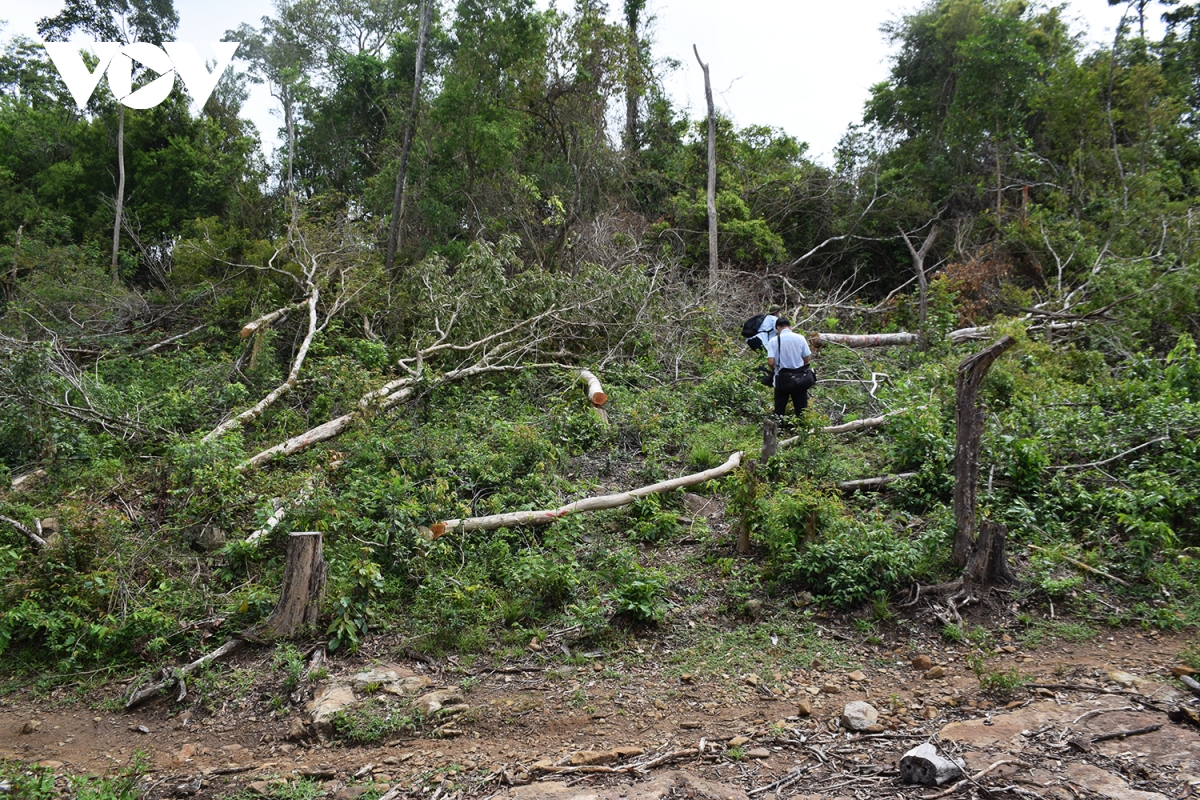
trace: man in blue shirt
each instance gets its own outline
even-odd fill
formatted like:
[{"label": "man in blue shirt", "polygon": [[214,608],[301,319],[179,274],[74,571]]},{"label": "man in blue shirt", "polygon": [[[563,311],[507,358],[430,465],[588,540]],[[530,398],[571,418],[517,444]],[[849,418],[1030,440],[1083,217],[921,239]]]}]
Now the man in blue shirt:
[{"label": "man in blue shirt", "polygon": [[788,319],[781,317],[776,322],[777,336],[769,341],[767,348],[768,366],[775,371],[774,396],[775,414],[781,417],[786,413],[789,398],[793,403],[799,416],[806,410],[808,389],[815,383],[815,375],[809,366],[812,352],[805,338],[793,332]]}]

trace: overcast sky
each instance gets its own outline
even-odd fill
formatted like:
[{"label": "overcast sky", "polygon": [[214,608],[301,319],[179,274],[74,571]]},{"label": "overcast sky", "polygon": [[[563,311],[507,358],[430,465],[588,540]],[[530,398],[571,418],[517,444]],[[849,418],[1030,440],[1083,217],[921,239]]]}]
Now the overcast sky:
[{"label": "overcast sky", "polygon": [[[920,4],[893,0],[738,0],[649,0],[655,56],[680,61],[680,68],[666,76],[666,85],[679,107],[698,117],[704,113],[703,78],[691,49],[694,43],[710,66],[716,105],[740,126],[762,124],[780,127],[810,145],[810,154],[825,163],[848,125],[859,120],[870,86],[887,77],[889,49],[879,26]],[[271,0],[174,0],[181,19],[176,39],[197,45],[201,55],[211,54],[206,45],[244,21],[256,25],[273,10]],[[1093,43],[1110,41],[1123,7],[1108,7],[1106,0],[1067,0],[1068,14]],[[62,0],[0,0],[0,19],[9,21],[4,34],[22,33],[36,38],[36,20],[61,9]],[[280,124],[271,99],[262,88],[254,90],[245,114],[255,123],[270,147]],[[1147,32],[1160,35],[1162,26],[1156,22]],[[610,7],[619,12],[621,0],[610,0]],[[559,0],[560,8],[572,0]]]}]

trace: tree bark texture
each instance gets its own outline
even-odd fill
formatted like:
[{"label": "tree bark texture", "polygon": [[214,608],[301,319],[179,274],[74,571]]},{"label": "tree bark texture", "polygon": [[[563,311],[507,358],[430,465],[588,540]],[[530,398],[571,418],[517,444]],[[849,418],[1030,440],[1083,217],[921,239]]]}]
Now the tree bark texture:
[{"label": "tree bark texture", "polygon": [[279,600],[273,612],[264,625],[266,633],[274,637],[291,638],[302,626],[316,622],[325,593],[327,566],[322,554],[322,534],[318,532],[294,532],[288,537],[285,570]]},{"label": "tree bark texture", "polygon": [[118,101],[118,135],[117,139],[118,151],[118,186],[115,198],[114,222],[111,261],[111,273],[114,284],[119,282],[118,258],[119,254],[120,234],[123,212],[123,201],[125,189],[124,131],[125,111],[125,106]]},{"label": "tree bark texture", "polygon": [[955,482],[953,507],[956,521],[956,532],[953,549],[953,560],[958,567],[966,567],[975,542],[976,530],[976,505],[979,471],[979,459],[986,412],[978,398],[979,389],[988,371],[995,360],[1015,343],[1015,339],[1006,335],[985,349],[967,358],[959,365],[956,382],[956,439],[954,463]]},{"label": "tree bark texture", "polygon": [[812,335],[812,346],[816,348],[826,344],[836,344],[855,349],[915,344],[919,339],[918,334],[905,332],[884,334],[858,335],[827,333],[816,333]]},{"label": "tree bark texture", "polygon": [[775,419],[768,417],[764,420],[763,437],[763,443],[760,461],[765,464],[769,459],[775,455],[779,447],[778,430],[778,424]]},{"label": "tree bark texture", "polygon": [[627,28],[627,47],[628,51],[625,81],[626,122],[625,129],[625,147],[628,154],[636,153],[640,146],[638,111],[638,105],[641,94],[641,79],[640,46],[638,34],[640,15],[646,0],[625,0],[625,12]]},{"label": "tree bark texture", "polygon": [[1007,585],[1015,580],[1007,561],[1006,548],[1007,527],[990,520],[985,520],[979,526],[978,538],[973,544],[968,563],[963,574],[963,588],[968,595],[972,595],[975,589],[984,588],[996,583]]},{"label": "tree bark texture", "polygon": [[[759,487],[757,471],[757,463],[752,459],[745,464],[744,475],[745,486],[743,490],[748,498],[748,506],[752,506],[757,498]],[[736,549],[739,554],[746,555],[751,552],[750,533],[751,524],[748,510],[737,523],[736,532]]]},{"label": "tree bark texture", "polygon": [[548,524],[571,514],[609,509],[627,505],[642,497],[703,483],[730,473],[740,465],[743,453],[739,451],[731,455],[723,465],[707,470],[624,492],[578,500],[555,509],[512,512],[480,517],[447,520],[435,527],[443,532],[483,530],[492,530],[503,527]]},{"label": "tree bark texture", "polygon": [[709,65],[704,63],[699,56],[698,50],[694,44],[694,52],[703,72],[708,116],[707,121],[707,150],[708,166],[707,189],[707,206],[709,241],[709,290],[714,290],[718,282],[718,223],[715,197],[716,181],[716,131],[715,110],[710,80]]},{"label": "tree bark texture", "polygon": [[400,163],[396,179],[385,264],[390,274],[394,269],[395,256],[403,244],[402,222],[405,210],[407,170],[417,119],[418,106],[423,76],[427,43],[431,21],[432,7],[430,0],[422,0],[419,15],[419,22],[413,93],[403,135]]}]

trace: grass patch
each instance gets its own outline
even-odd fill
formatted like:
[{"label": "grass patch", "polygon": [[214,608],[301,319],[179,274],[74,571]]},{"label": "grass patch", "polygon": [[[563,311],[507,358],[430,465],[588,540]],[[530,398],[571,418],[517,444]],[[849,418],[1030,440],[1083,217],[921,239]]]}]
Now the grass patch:
[{"label": "grass patch", "polygon": [[1045,644],[1060,641],[1075,643],[1080,643],[1088,641],[1096,637],[1099,632],[1096,628],[1086,623],[1051,620],[1035,621],[1030,628],[1020,637],[1021,646],[1028,649],[1035,649]]}]

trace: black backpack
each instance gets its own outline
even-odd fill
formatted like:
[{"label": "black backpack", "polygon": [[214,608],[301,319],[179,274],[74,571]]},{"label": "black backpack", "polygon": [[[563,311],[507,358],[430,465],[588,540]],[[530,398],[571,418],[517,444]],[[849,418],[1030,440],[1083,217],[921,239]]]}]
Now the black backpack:
[{"label": "black backpack", "polygon": [[742,336],[750,349],[763,349],[763,344],[758,334],[762,332],[762,326],[768,315],[766,314],[758,314],[744,322],[742,328]]}]

